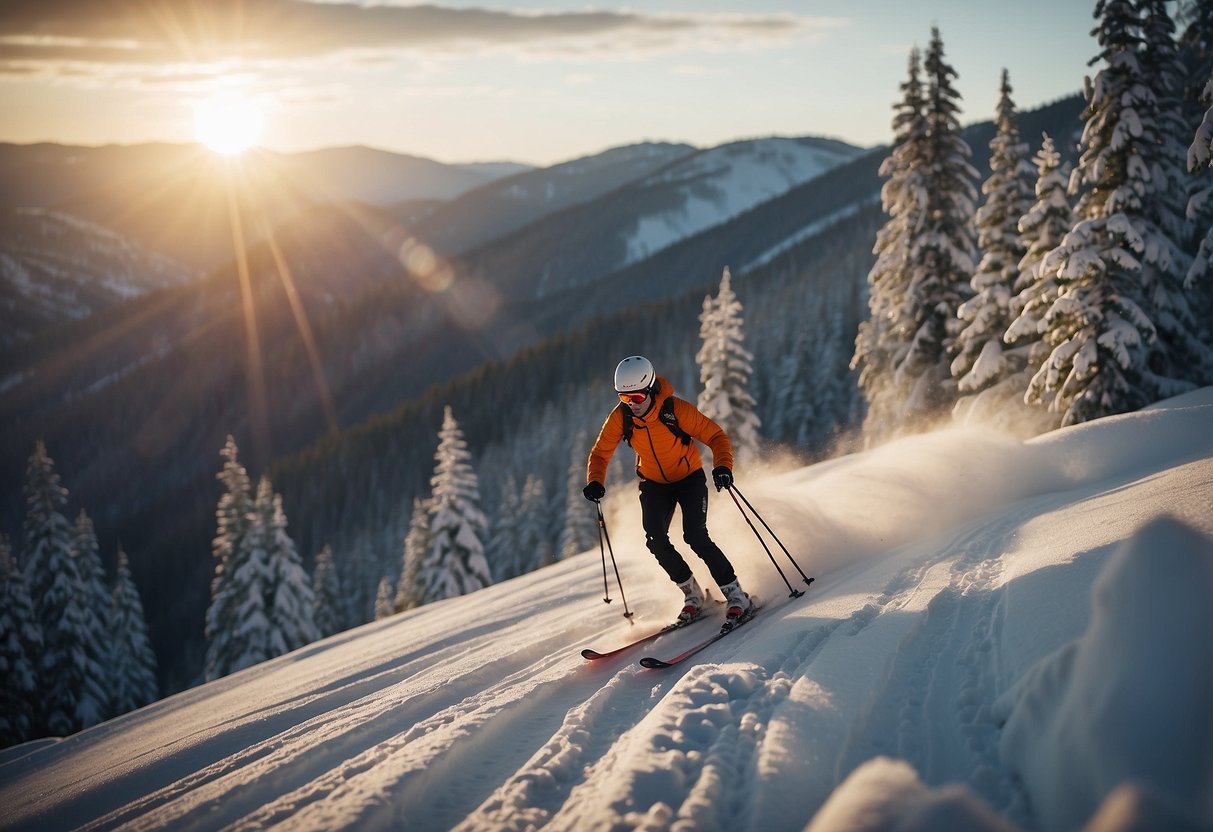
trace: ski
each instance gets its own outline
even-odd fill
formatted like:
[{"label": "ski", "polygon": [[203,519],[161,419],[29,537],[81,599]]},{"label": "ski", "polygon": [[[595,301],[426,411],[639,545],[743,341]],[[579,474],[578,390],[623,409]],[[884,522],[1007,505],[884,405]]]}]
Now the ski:
[{"label": "ski", "polygon": [[582,650],[581,655],[588,660],[597,660],[610,658],[647,643],[665,634],[681,629],[705,619],[706,615],[701,616],[689,622],[676,621],[655,632],[651,633],[608,652],[601,652],[588,648]]},{"label": "ski", "polygon": [[669,659],[662,659],[648,656],[641,658],[639,664],[648,669],[659,669],[671,667],[698,653],[737,629],[752,619],[763,605],[755,599],[751,609],[730,626],[726,624],[716,633],[699,643],[689,648],[682,653]]}]

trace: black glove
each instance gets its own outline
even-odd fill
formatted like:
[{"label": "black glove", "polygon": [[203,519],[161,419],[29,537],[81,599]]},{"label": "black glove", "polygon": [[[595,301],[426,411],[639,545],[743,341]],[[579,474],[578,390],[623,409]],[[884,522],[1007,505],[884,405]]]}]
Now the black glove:
[{"label": "black glove", "polygon": [[718,466],[713,469],[712,475],[713,481],[717,491],[731,488],[733,483],[733,475],[731,469],[725,466]]},{"label": "black glove", "polygon": [[595,502],[601,501],[605,494],[605,489],[603,485],[596,481],[592,481],[583,488],[583,494],[588,501]]}]

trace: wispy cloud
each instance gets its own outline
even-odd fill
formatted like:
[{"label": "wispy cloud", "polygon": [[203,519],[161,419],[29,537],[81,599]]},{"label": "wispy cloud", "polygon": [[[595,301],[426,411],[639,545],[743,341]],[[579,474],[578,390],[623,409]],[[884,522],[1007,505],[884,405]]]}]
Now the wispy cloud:
[{"label": "wispy cloud", "polygon": [[579,49],[651,51],[682,48],[692,42],[706,42],[718,49],[724,43],[741,49],[837,25],[837,20],[789,15],[651,14],[635,11],[580,11],[532,13],[422,5],[403,6],[285,0],[6,0],[0,7],[0,64],[11,69],[130,65],[240,61],[248,63],[315,59],[353,52],[508,49],[552,55]]}]

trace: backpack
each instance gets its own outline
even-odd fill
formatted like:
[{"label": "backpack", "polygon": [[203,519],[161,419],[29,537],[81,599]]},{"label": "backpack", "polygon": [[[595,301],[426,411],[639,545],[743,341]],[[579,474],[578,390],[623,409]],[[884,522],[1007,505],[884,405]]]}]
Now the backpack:
[{"label": "backpack", "polygon": [[[685,446],[691,443],[692,437],[680,428],[674,413],[675,396],[668,396],[662,404],[658,412],[659,421],[665,425],[681,442]],[[618,408],[621,413],[623,424],[623,433],[624,439],[631,447],[634,427],[634,418],[629,407],[621,402]]]}]

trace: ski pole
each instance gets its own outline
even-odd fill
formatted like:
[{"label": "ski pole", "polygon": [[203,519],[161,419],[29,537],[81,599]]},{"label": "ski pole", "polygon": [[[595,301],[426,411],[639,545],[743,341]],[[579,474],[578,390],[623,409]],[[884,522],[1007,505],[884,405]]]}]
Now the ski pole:
[{"label": "ski pole", "polygon": [[[785,545],[780,540],[771,528],[734,483],[730,488],[730,493],[735,490],[741,499],[779,546],[800,575],[806,585],[812,584],[814,578],[807,576]],[[736,503],[736,496],[734,500]],[[740,510],[740,504],[738,506]]]},{"label": "ski pole", "polygon": [[[606,555],[609,550],[612,565],[614,569],[616,579],[624,605],[624,617],[630,620],[634,614],[629,610],[617,565],[610,542],[603,512],[599,501],[594,501],[597,510],[600,550],[602,557],[604,588],[604,602],[609,604],[612,600],[609,596],[608,580],[606,566]],[[603,543],[605,538],[605,548]]]}]

